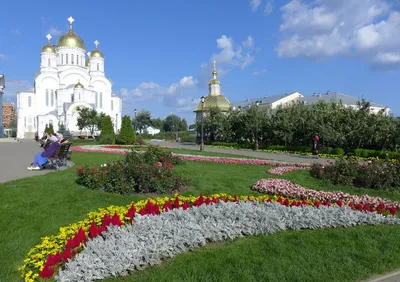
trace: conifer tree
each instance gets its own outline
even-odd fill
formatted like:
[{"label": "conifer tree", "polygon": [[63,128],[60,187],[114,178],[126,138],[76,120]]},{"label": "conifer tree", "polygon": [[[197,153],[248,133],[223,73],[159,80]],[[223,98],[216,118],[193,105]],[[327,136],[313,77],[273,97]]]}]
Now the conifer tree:
[{"label": "conifer tree", "polygon": [[108,116],[104,116],[103,119],[101,126],[100,143],[103,144],[115,144],[115,134],[112,123],[111,118],[111,117],[107,115]]},{"label": "conifer tree", "polygon": [[129,116],[127,115],[125,115],[122,119],[121,129],[118,138],[118,144],[122,144],[126,145],[131,144],[135,144],[136,142],[136,136],[133,129],[132,122]]}]

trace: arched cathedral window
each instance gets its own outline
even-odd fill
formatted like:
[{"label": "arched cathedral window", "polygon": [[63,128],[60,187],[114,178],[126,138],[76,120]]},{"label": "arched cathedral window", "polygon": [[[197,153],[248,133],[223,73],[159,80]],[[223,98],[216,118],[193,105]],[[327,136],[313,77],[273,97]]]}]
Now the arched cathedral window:
[{"label": "arched cathedral window", "polygon": [[32,105],[32,99],[30,95],[28,98],[28,107],[31,107]]},{"label": "arched cathedral window", "polygon": [[71,94],[71,101],[73,104],[74,100],[74,94]]},{"label": "arched cathedral window", "polygon": [[48,65],[50,68],[51,65],[51,61],[49,57],[48,59]]}]

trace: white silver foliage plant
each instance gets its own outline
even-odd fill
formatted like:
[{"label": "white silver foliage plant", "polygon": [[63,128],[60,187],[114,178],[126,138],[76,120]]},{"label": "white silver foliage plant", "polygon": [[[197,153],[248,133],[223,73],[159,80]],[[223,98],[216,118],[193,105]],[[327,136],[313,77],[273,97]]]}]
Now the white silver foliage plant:
[{"label": "white silver foliage plant", "polygon": [[218,204],[193,207],[187,210],[175,209],[156,216],[147,215],[143,216],[136,215],[131,225],[124,227],[110,227],[108,231],[103,233],[105,239],[100,236],[90,240],[84,250],[66,264],[65,269],[61,270],[56,278],[57,281],[69,282],[76,281],[91,281],[112,276],[123,276],[148,266],[158,264],[164,259],[171,258],[180,253],[190,251],[211,242],[233,239],[249,235],[270,234],[290,229],[291,230],[339,227],[347,227],[359,225],[399,224],[400,220],[395,217],[387,217],[374,213],[366,213],[352,210],[348,207],[324,206],[317,208],[309,206],[297,207],[289,207],[274,203],[242,202],[235,203],[231,202],[226,203],[220,202]]}]

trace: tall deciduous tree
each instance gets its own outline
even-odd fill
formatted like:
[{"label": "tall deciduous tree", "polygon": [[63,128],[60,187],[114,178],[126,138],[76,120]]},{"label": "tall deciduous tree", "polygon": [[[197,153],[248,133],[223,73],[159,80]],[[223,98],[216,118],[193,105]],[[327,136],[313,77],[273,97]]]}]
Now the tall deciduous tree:
[{"label": "tall deciduous tree", "polygon": [[152,125],[151,114],[149,111],[141,110],[143,111],[138,112],[132,123],[135,130],[135,131],[144,132],[144,130],[148,127]]},{"label": "tall deciduous tree", "polygon": [[87,108],[86,107],[82,107],[77,110],[79,111],[78,112],[79,116],[77,120],[77,125],[79,129],[80,130],[81,130],[85,129],[89,131],[92,137],[94,136],[94,132],[97,128],[97,130],[101,130],[101,125],[105,114],[101,113],[102,114],[98,114],[96,110]]}]

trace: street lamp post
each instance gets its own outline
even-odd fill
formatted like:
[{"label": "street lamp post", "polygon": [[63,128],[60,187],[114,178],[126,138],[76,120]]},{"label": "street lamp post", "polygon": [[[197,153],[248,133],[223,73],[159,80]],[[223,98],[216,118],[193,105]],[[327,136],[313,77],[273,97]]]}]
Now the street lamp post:
[{"label": "street lamp post", "polygon": [[0,138],[3,138],[4,136],[3,122],[2,117],[3,116],[2,111],[2,106],[3,94],[3,90],[5,87],[5,78],[3,74],[0,74]]},{"label": "street lamp post", "polygon": [[133,125],[134,123],[134,129],[136,135],[136,117],[137,109],[134,109],[134,120]]},{"label": "street lamp post", "polygon": [[258,139],[258,108],[261,102],[262,101],[257,101],[255,102],[256,108],[256,130],[255,145],[255,149],[257,152],[259,148]]},{"label": "street lamp post", "polygon": [[201,112],[201,138],[200,151],[203,151],[204,149],[204,104],[205,98],[203,95],[201,98],[201,105],[202,103]]}]

